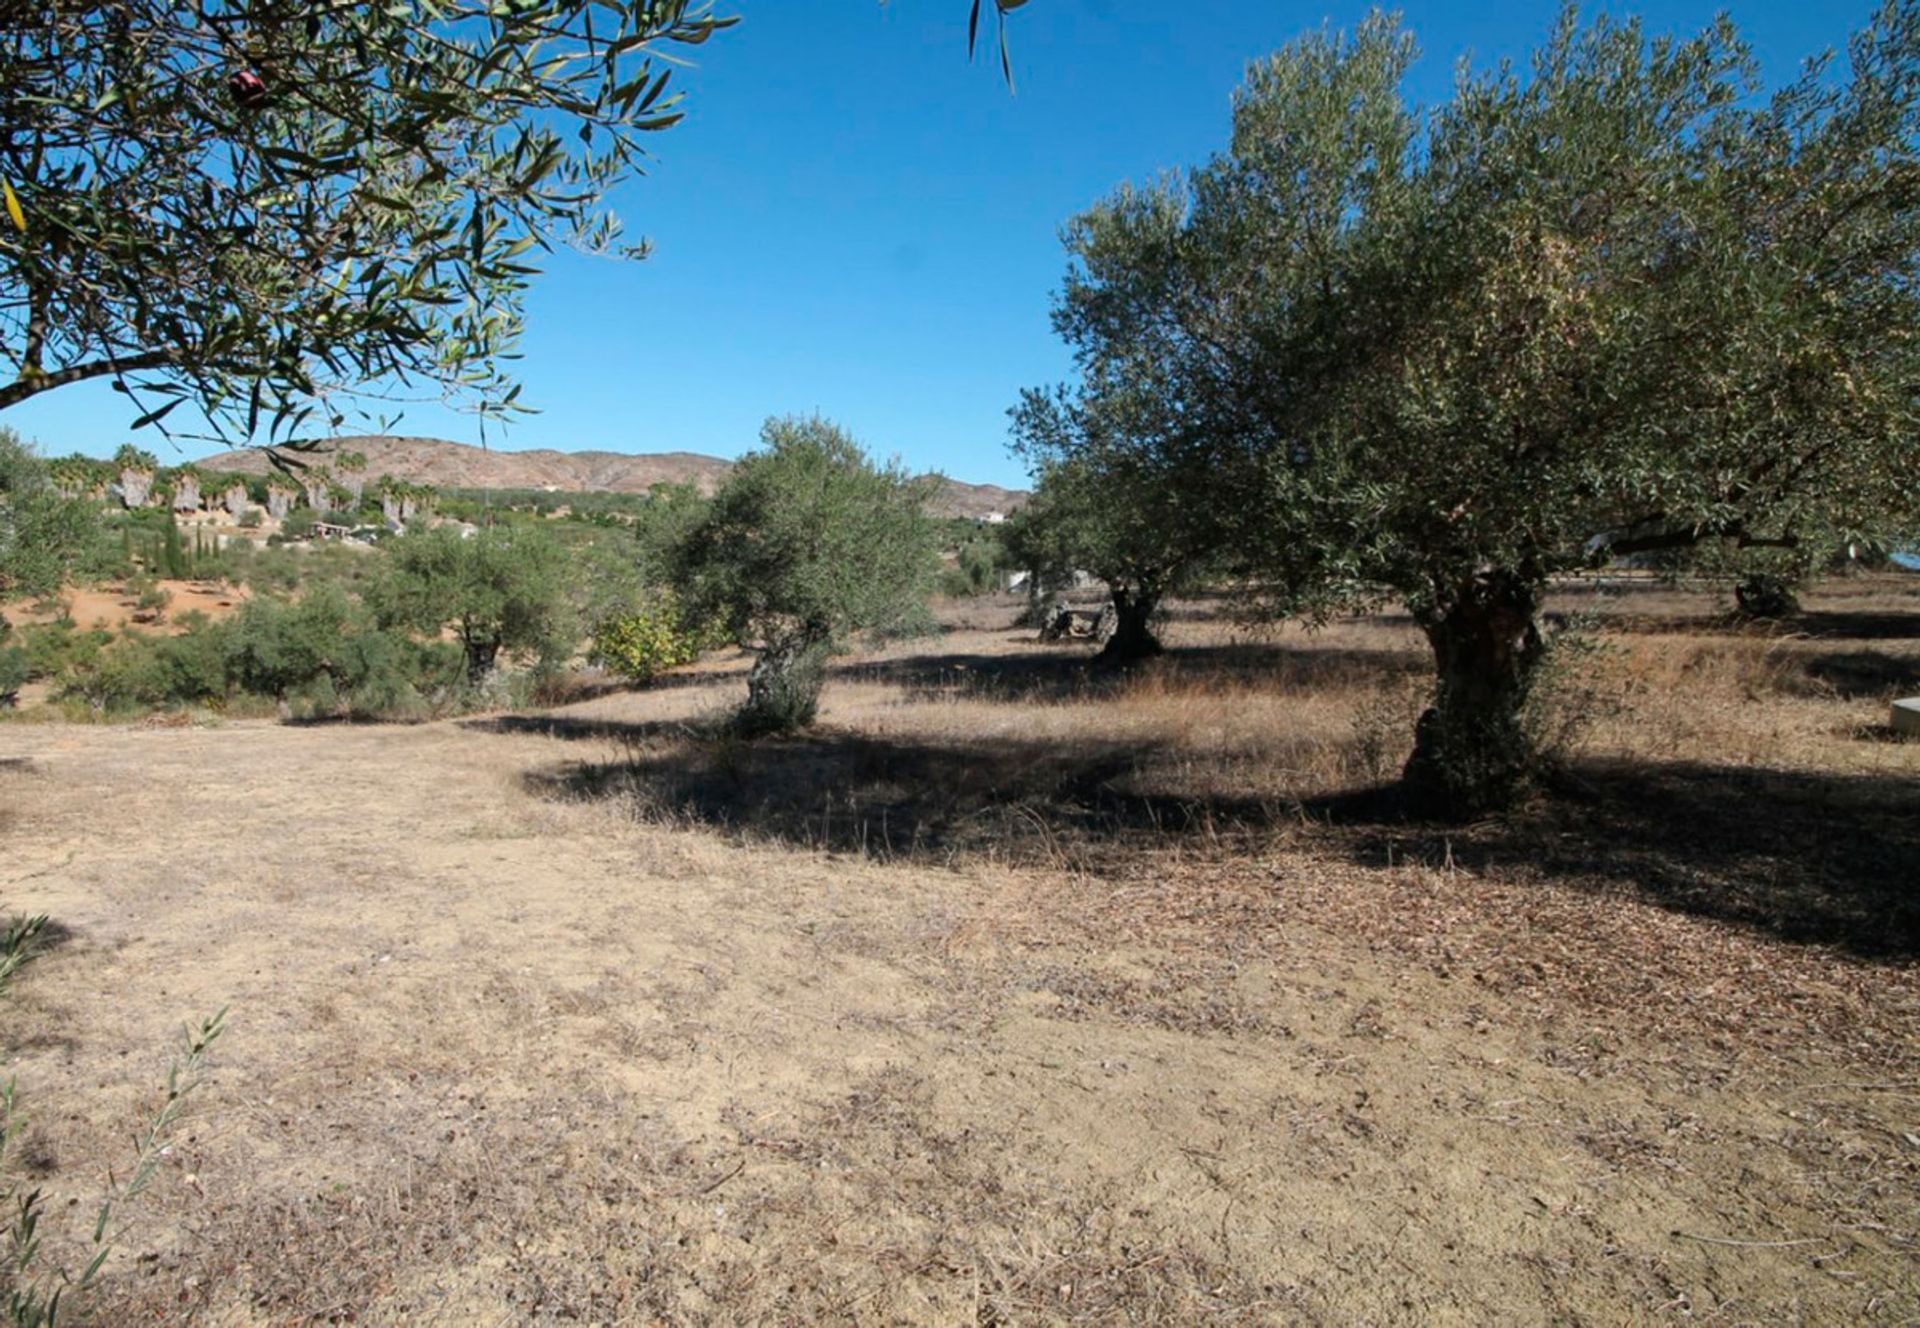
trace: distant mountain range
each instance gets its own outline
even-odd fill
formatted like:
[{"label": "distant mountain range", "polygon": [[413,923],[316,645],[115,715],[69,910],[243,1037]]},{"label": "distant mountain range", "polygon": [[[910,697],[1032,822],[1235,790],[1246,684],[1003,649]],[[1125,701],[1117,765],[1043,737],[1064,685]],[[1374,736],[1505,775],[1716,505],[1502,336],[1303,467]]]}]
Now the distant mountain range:
[{"label": "distant mountain range", "polygon": [[[358,452],[366,455],[369,480],[384,475],[446,489],[548,489],[559,492],[606,492],[645,493],[656,484],[693,482],[709,494],[725,478],[733,463],[720,458],[694,453],[626,454],[601,451],[565,452],[554,450],[496,451],[436,438],[381,436],[343,436],[325,441],[311,459],[323,465],[329,453]],[[1025,502],[1027,492],[941,478],[931,508],[939,515],[979,518],[1010,512]],[[199,465],[251,474],[269,470],[267,458],[257,450],[239,450],[208,456]]]}]

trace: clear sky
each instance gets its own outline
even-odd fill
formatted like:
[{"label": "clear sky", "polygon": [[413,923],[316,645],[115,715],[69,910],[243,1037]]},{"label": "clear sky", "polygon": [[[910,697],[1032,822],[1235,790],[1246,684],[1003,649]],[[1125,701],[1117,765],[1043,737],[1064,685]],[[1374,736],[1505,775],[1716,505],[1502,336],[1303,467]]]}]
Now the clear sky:
[{"label": "clear sky", "polygon": [[[1006,453],[1006,411],[1021,387],[1063,379],[1071,367],[1047,320],[1064,265],[1059,225],[1121,182],[1196,163],[1225,144],[1231,94],[1248,62],[1323,22],[1350,27],[1369,6],[1260,0],[1032,0],[1010,23],[1018,92],[1008,95],[993,58],[965,61],[965,0],[721,0],[743,22],[689,53],[697,63],[676,77],[688,96],[686,121],[656,138],[654,169],[615,198],[630,233],[651,238],[656,253],[643,263],[558,256],[529,299],[523,399],[542,410],[491,436],[493,447],[740,453],[769,414],[818,411],[844,424],[873,450],[968,481],[1020,484],[1023,471]],[[1553,4],[1422,1],[1402,8],[1424,51],[1413,89],[1424,102],[1444,97],[1457,59],[1523,58],[1552,25]],[[1804,56],[1843,41],[1871,12],[1867,0],[1748,1],[1731,9],[1773,83],[1793,76]],[[129,438],[127,403],[102,385],[59,389],[7,412],[5,422],[52,452],[108,453]],[[1707,0],[1656,0],[1609,10],[1640,13],[1655,30],[1694,32],[1723,7]],[[479,442],[473,418],[416,405],[396,431]],[[207,449],[177,450],[145,431],[164,463]]]}]

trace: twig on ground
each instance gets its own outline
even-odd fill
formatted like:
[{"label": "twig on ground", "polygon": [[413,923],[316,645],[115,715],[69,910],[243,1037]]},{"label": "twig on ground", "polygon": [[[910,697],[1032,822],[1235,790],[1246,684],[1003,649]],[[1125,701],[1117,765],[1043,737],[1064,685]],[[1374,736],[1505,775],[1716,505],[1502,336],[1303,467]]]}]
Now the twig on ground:
[{"label": "twig on ground", "polygon": [[1776,1241],[1723,1238],[1703,1235],[1676,1230],[1670,1234],[1676,1237],[1713,1245],[1742,1248],[1785,1248],[1833,1242],[1834,1237],[1815,1237]]}]

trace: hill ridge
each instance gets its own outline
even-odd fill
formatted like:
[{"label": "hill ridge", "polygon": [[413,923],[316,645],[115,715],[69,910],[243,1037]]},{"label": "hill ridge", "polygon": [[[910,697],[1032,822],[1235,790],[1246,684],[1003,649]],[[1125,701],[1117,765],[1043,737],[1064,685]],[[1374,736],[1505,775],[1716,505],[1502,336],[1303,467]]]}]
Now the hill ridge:
[{"label": "hill ridge", "polygon": [[[695,452],[625,453],[599,449],[574,452],[548,448],[504,452],[429,436],[343,435],[321,441],[313,455],[319,457],[356,450],[367,456],[369,477],[384,475],[446,489],[549,489],[556,492],[646,492],[658,483],[694,483],[710,494],[734,464],[725,459]],[[1027,492],[942,477],[931,506],[938,515],[980,518],[1011,512],[1025,501]],[[197,464],[246,473],[264,473],[270,466],[264,454],[252,448],[207,455]]]}]

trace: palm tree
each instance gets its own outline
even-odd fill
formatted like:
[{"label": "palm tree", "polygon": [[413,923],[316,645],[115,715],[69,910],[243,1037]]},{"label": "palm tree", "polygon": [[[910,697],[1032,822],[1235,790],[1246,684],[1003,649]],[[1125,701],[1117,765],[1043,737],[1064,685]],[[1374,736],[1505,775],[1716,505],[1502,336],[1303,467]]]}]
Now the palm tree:
[{"label": "palm tree", "polygon": [[152,454],[127,443],[122,445],[116,452],[113,464],[117,470],[123,504],[129,509],[145,507],[151,495],[157,461]]},{"label": "palm tree", "polygon": [[201,508],[203,500],[201,491],[202,475],[198,468],[189,463],[176,468],[171,475],[173,490],[173,510],[179,511],[197,512]]},{"label": "palm tree", "polygon": [[49,468],[49,477],[57,491],[65,498],[76,499],[88,493],[93,483],[93,466],[84,459],[76,456],[54,461]]},{"label": "palm tree", "polygon": [[398,528],[405,521],[403,492],[406,487],[403,482],[390,475],[383,475],[377,483],[376,490],[381,502],[383,517],[388,526]]},{"label": "palm tree", "polygon": [[331,511],[329,491],[333,483],[332,471],[324,466],[313,466],[304,471],[301,481],[305,494],[308,506],[323,514]]}]

